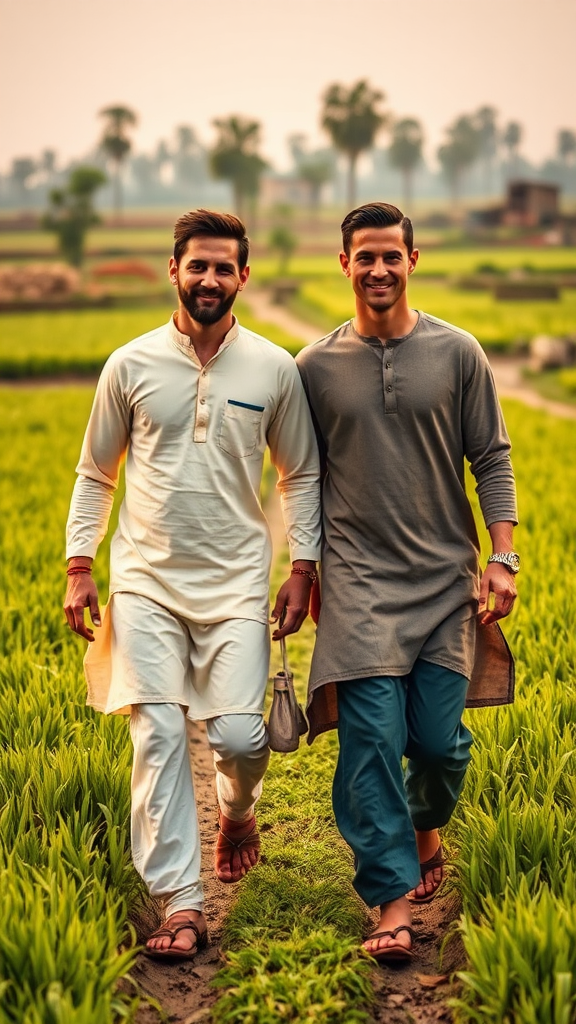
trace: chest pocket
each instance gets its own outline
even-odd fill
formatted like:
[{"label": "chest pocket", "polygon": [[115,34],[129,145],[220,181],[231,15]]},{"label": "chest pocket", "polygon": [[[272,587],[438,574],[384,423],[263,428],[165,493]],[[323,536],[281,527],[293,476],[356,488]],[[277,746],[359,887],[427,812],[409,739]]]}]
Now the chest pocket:
[{"label": "chest pocket", "polygon": [[260,428],[264,411],[264,407],[244,403],[234,400],[228,400],[223,412],[218,435],[218,445],[228,454],[237,458],[244,458],[253,454],[258,445],[260,432]]}]

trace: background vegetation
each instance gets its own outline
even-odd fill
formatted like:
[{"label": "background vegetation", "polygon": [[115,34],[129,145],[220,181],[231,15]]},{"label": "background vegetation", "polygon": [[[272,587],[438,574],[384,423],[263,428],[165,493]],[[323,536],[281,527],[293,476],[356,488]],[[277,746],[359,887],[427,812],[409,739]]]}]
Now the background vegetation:
[{"label": "background vegetation", "polygon": [[[1,907],[0,958],[4,966],[0,1003],[5,1021],[29,1024],[98,1024],[135,1011],[134,995],[116,982],[129,971],[134,952],[127,922],[140,890],[128,852],[129,754],[126,722],[85,710],[80,646],[65,628],[61,606],[64,571],[63,533],[75,462],[92,394],[88,387],[2,392],[0,517],[3,527],[0,585],[6,596],[0,622],[3,655],[0,664]],[[469,713],[477,743],[465,793],[446,839],[455,856],[464,909],[461,928],[468,959],[456,1012],[460,1021],[513,1021],[517,1024],[570,1024],[576,1003],[574,848],[576,690],[573,679],[576,552],[573,525],[576,425],[506,403],[523,515],[517,544],[524,560],[520,605],[506,628],[518,662],[518,696],[514,708]],[[369,1011],[370,992],[364,959],[356,951],[366,919],[350,888],[351,862],[336,833],[328,800],[336,740],[332,734],[290,756],[273,758],[261,810],[267,862],[249,875],[227,925],[227,966],[221,980],[225,991],[215,1013],[217,1021],[361,1021]],[[313,634],[309,625],[290,646],[300,687],[304,683]],[[106,548],[97,560],[98,584],[106,586]]]}]

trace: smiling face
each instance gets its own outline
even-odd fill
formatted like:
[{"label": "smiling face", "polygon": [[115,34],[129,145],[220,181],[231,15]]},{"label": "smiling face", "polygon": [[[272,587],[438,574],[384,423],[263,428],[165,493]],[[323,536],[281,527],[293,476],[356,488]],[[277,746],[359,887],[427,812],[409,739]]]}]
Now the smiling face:
[{"label": "smiling face", "polygon": [[192,319],[202,325],[210,325],[218,322],[230,311],[239,290],[244,287],[249,275],[249,267],[239,270],[238,259],[238,242],[234,239],[220,238],[209,236],[194,236],[188,240],[187,247],[178,264],[173,257],[169,265],[170,278],[177,287],[180,302]]},{"label": "smiling face", "polygon": [[357,300],[374,313],[384,313],[399,303],[403,306],[407,306],[406,291],[408,277],[415,267],[418,259],[418,250],[408,253],[400,224],[386,227],[368,227],[357,230],[352,236],[349,255],[344,252],[340,252],[340,262],[345,275],[350,278]]}]

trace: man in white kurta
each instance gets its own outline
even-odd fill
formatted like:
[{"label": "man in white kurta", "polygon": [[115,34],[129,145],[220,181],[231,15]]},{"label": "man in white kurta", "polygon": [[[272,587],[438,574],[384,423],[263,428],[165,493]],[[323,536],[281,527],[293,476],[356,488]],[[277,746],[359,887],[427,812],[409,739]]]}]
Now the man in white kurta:
[{"label": "man in white kurta", "polygon": [[149,940],[148,953],[165,958],[191,958],[205,942],[198,834],[184,718],[206,721],[208,740],[214,752],[221,828],[216,870],[222,881],[236,881],[257,861],[258,849],[253,811],[269,755],[262,712],[268,669],[268,594],[272,543],[258,497],[266,446],[278,471],[283,511],[293,570],[279,593],[272,618],[286,617],[275,638],[298,629],[306,614],[320,538],[318,455],[308,407],[296,366],[287,352],[240,326],[231,311],[232,302],[248,277],[237,220],[199,211],[177,222],[175,255],[170,264],[171,279],[178,289],[179,309],[168,323],[113,352],[101,375],[80,458],[68,524],[69,591],[65,607],[70,626],[91,641],[93,633],[84,623],[85,606],[99,625],[97,594],[88,570],[106,532],[121,462],[125,456],[126,491],[111,547],[110,603],[97,641],[86,657],[90,704],[107,713],[130,710],[134,757],[132,804],[132,845],[134,862],[153,895],[163,902],[167,925]]}]

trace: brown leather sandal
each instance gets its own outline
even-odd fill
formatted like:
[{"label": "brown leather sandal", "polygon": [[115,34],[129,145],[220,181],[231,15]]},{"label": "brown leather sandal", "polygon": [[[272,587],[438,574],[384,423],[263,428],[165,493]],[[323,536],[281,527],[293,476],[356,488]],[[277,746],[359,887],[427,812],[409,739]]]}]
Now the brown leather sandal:
[{"label": "brown leather sandal", "polygon": [[[422,882],[425,883],[425,877],[427,873],[437,868],[443,868],[446,862],[443,849],[441,842],[435,854],[425,862],[419,864]],[[441,879],[437,882],[433,878],[434,889],[423,897],[416,897],[413,890],[407,894],[407,898],[411,903],[420,905],[429,903],[434,899],[445,880],[445,874],[443,870]]]},{"label": "brown leather sandal", "polygon": [[[251,820],[252,826],[248,834],[241,839],[237,840],[222,830],[221,823],[221,817],[219,814],[218,836],[215,851],[215,872],[220,881],[226,884],[231,884],[241,880],[244,875],[237,879],[227,878],[220,877],[219,868],[219,854],[226,851],[245,849],[254,849],[259,857],[260,849],[260,837],[257,829],[257,825],[255,815]],[[250,869],[245,869],[245,872]]]},{"label": "brown leather sandal", "polygon": [[143,951],[145,955],[153,959],[177,961],[192,961],[199,951],[206,947],[208,940],[207,928],[201,932],[194,921],[190,919],[171,928],[162,926],[154,932],[149,938],[168,937],[173,941],[179,932],[185,930],[191,930],[196,936],[196,945],[189,950],[174,949],[170,946],[166,949],[145,947]]},{"label": "brown leather sandal", "polygon": [[[394,962],[399,963],[412,961],[413,954],[412,947],[405,947],[401,945],[391,946],[389,945],[374,951],[368,951],[363,944],[364,951],[379,963],[383,963]],[[399,932],[408,931],[413,944],[417,937],[415,932],[409,925],[401,925],[391,931],[387,930],[376,932],[368,936],[365,942],[389,936],[395,940]]]}]

